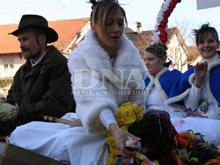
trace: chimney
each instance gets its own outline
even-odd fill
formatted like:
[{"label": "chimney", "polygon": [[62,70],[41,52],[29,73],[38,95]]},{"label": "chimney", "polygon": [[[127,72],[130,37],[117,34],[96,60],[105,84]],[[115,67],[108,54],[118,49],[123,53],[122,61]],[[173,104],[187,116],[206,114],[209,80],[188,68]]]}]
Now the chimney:
[{"label": "chimney", "polygon": [[142,32],[142,26],[141,22],[137,22],[137,34],[141,34]]}]

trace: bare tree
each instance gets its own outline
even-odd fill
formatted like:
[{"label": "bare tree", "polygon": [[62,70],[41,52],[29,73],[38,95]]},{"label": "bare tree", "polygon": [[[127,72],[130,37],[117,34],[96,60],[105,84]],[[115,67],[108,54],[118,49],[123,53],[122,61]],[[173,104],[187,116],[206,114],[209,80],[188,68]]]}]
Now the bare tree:
[{"label": "bare tree", "polygon": [[[195,22],[193,23],[188,22],[190,21],[184,20],[180,22],[176,22],[176,28],[177,26],[179,30],[182,38],[182,42],[179,42],[178,45],[174,46],[170,52],[173,56],[177,56],[171,58],[176,60],[172,63],[176,66],[173,68],[176,68],[181,71],[186,71],[184,70],[188,69],[188,65],[190,65],[199,55],[199,53],[196,48],[195,39],[193,32],[193,29],[195,29],[195,24],[199,24]],[[186,55],[186,59],[182,57],[184,53]],[[183,48],[184,50],[181,49]]]},{"label": "bare tree", "polygon": [[170,45],[168,49],[168,60],[171,60],[172,62],[171,66],[169,66],[173,69],[176,69],[182,72],[184,72],[188,69],[187,54],[185,49],[184,51],[184,44],[186,43],[176,42],[177,45]]},{"label": "bare tree", "polygon": [[184,41],[185,41],[186,45],[191,46],[191,45],[195,45],[195,41],[194,38],[192,31],[192,29],[190,23],[186,20],[184,20],[180,22],[176,22],[176,27],[178,27],[178,29],[179,29]]}]

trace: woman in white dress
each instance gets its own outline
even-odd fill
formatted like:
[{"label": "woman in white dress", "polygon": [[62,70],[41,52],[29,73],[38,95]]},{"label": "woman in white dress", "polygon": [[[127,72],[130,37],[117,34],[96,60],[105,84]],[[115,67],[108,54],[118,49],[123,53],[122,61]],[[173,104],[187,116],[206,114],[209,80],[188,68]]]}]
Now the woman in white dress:
[{"label": "woman in white dress", "polygon": [[172,123],[173,123],[178,132],[189,130],[191,129],[194,133],[198,132],[204,135],[204,139],[210,142],[216,143],[220,143],[220,124],[220,85],[219,87],[220,79],[220,54],[218,54],[217,50],[219,47],[219,39],[218,34],[215,28],[209,26],[209,24],[203,24],[200,29],[194,31],[195,33],[197,49],[202,57],[202,59],[196,66],[191,68],[183,74],[181,78],[174,84],[169,96],[169,99],[165,102],[168,104],[183,100],[188,110],[185,118],[179,119],[172,119]]},{"label": "woman in white dress", "polygon": [[[154,157],[158,160],[160,164],[176,164],[175,159],[173,156],[175,143],[174,138],[176,131],[170,122],[170,117],[176,115],[180,115],[179,111],[182,106],[180,105],[172,105],[173,107],[165,105],[165,101],[168,97],[170,90],[172,86],[177,80],[177,79],[181,77],[181,72],[177,70],[170,71],[168,68],[171,62],[166,63],[167,55],[167,47],[160,43],[155,43],[146,48],[144,55],[144,60],[145,66],[147,70],[147,76],[145,80],[146,87],[145,94],[146,115],[150,117],[154,113],[159,119],[159,129],[150,124],[158,121],[156,120],[152,120],[151,123],[146,120],[146,122],[141,122],[135,126],[131,126],[129,130],[131,132],[141,132],[141,130],[150,134],[155,135],[153,139],[147,134],[143,133],[142,138],[144,144],[146,140],[150,143],[146,145],[146,148],[154,148],[154,149],[158,148],[159,153],[155,153],[156,156],[149,156]],[[163,134],[164,138],[162,143],[157,139],[161,137],[157,134]],[[178,106],[179,110],[173,108]],[[162,130],[161,132],[156,130]]]},{"label": "woman in white dress", "polygon": [[146,89],[146,108],[148,111],[151,110],[163,110],[169,113],[170,117],[170,118],[177,117],[181,117],[181,111],[185,108],[184,105],[178,104],[172,104],[169,106],[166,105],[165,102],[168,98],[170,91],[171,90],[174,83],[181,77],[182,73],[179,71],[175,69],[171,70],[168,69],[171,62],[166,63],[167,57],[167,47],[164,45],[160,43],[155,43],[146,48],[146,49],[144,53],[144,60],[145,66],[147,70],[147,78],[145,79]]},{"label": "woman in white dress", "polygon": [[134,153],[124,148],[124,142],[129,136],[136,140],[137,137],[119,128],[115,119],[114,114],[116,114],[118,106],[126,102],[130,102],[134,104],[140,105],[144,103],[144,79],[146,76],[146,71],[138,50],[128,38],[123,34],[126,22],[126,17],[125,12],[117,2],[110,0],[99,1],[91,0],[92,5],[91,24],[91,28],[86,35],[85,38],[71,54],[68,63],[69,70],[72,76],[71,78],[74,97],[77,105],[75,113],[65,115],[64,118],[75,118],[72,124],[72,129],[69,125],[55,123],[37,122],[33,122],[16,128],[9,138],[9,143],[13,144],[38,153],[69,164],[79,164],[83,165],[88,164],[95,165],[106,164],[106,160],[108,155],[108,151],[106,143],[106,135],[103,128],[107,128],[115,138],[117,148],[124,157],[132,157]]}]

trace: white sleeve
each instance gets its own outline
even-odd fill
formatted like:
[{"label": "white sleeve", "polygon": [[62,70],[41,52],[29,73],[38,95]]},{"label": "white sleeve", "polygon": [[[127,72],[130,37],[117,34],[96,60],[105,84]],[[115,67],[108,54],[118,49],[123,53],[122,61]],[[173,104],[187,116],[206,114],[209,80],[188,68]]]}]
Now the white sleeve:
[{"label": "white sleeve", "polygon": [[202,88],[197,88],[196,86],[192,84],[192,86],[189,94],[184,100],[184,101],[186,108],[191,108],[193,110],[197,109],[198,103],[200,99],[201,89]]},{"label": "white sleeve", "polygon": [[99,118],[102,124],[109,130],[109,125],[113,123],[117,125],[117,122],[111,110],[107,109],[103,110],[99,113]]}]

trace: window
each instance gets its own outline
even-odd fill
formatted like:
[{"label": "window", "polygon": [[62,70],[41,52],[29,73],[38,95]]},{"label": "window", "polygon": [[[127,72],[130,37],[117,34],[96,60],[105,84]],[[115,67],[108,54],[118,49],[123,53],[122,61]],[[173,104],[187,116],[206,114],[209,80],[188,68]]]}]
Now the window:
[{"label": "window", "polygon": [[3,62],[5,73],[9,73],[13,71],[14,67],[14,60],[11,58],[6,58],[8,59],[3,59]]}]

